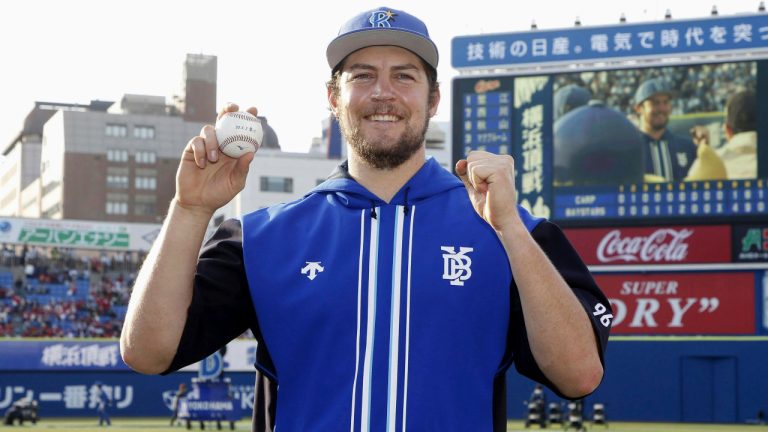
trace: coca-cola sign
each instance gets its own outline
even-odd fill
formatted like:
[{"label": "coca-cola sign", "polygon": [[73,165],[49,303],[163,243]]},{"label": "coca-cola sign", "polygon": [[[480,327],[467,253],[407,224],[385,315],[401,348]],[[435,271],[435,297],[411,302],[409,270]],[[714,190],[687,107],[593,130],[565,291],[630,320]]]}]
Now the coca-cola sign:
[{"label": "coca-cola sign", "polygon": [[693,234],[693,230],[683,229],[662,228],[654,231],[649,236],[622,236],[621,230],[617,229],[610,231],[599,243],[597,251],[598,259],[602,262],[607,263],[619,260],[627,262],[663,262],[667,261],[680,262],[685,260],[688,250],[688,244],[684,241]]},{"label": "coca-cola sign", "polygon": [[667,227],[626,228],[576,229],[566,230],[566,234],[586,263],[590,265],[712,263],[731,262],[730,248],[731,226],[723,225],[716,226],[689,226]]}]

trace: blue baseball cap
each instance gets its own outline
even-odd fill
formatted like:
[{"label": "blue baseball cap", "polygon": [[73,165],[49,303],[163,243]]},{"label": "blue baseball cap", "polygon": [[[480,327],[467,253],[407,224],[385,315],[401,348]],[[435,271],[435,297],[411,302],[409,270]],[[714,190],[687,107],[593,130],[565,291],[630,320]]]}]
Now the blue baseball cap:
[{"label": "blue baseball cap", "polygon": [[554,110],[554,115],[556,119],[564,115],[569,111],[587,104],[591,100],[591,95],[590,91],[583,87],[573,84],[569,84],[557,90],[554,94],[553,100]]},{"label": "blue baseball cap", "polygon": [[662,78],[653,78],[645,81],[640,85],[636,91],[634,99],[634,104],[636,106],[642,103],[647,99],[655,95],[660,93],[669,95],[671,98],[673,95],[673,91],[667,81]]},{"label": "blue baseball cap", "polygon": [[436,69],[438,64],[438,51],[436,46],[429,36],[426,25],[419,19],[405,12],[386,7],[380,7],[362,13],[347,21],[340,29],[337,37],[331,41],[327,48],[326,54],[329,66],[334,69],[350,54],[360,49],[372,46],[397,46],[408,50],[419,56],[429,65]]}]

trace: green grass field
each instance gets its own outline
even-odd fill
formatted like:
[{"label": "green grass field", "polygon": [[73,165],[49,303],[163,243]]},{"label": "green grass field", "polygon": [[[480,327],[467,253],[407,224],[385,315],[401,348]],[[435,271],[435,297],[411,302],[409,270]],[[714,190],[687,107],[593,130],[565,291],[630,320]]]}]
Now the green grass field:
[{"label": "green grass field", "polygon": [[[180,426],[172,427],[168,425],[168,419],[148,418],[133,419],[121,418],[115,418],[111,427],[98,427],[96,417],[80,419],[43,419],[36,426],[26,422],[23,427],[2,426],[2,429],[10,431],[15,430],[28,432],[39,431],[73,432],[97,430],[104,430],[112,432],[151,432],[186,431],[184,427]],[[601,425],[594,426],[587,424],[587,431],[628,432],[663,432],[667,431],[684,432],[737,432],[742,431],[761,432],[768,431],[768,426],[743,425],[703,424],[658,423],[642,423],[610,422],[607,428]],[[527,431],[533,431],[540,430],[535,426],[525,430],[523,421],[510,421],[508,425],[508,432]],[[240,421],[235,424],[236,431],[250,431],[250,421]],[[216,425],[212,422],[207,422],[205,431],[216,431]],[[223,422],[221,430],[229,430],[229,424]],[[557,431],[563,430],[559,427],[544,429],[542,430]],[[194,424],[192,430],[199,430],[199,424]],[[570,431],[575,431],[571,427]]]}]

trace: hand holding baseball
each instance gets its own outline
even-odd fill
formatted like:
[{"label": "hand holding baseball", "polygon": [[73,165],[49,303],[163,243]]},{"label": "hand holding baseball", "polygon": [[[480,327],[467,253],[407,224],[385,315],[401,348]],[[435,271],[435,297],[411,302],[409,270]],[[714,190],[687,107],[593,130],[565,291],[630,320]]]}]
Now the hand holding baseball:
[{"label": "hand holding baseball", "polygon": [[263,137],[263,132],[261,121],[254,115],[248,112],[235,111],[237,112],[224,112],[217,120],[215,126],[215,133],[220,151],[231,158],[238,158],[246,153],[255,153],[260,147]]},{"label": "hand holding baseball", "polygon": [[[255,151],[244,151],[240,157],[221,157],[215,129],[213,125],[205,125],[201,131],[200,135],[193,137],[188,143],[184,150],[176,178],[176,200],[181,207],[210,215],[237,195],[244,187],[250,164]],[[238,105],[231,103],[226,105],[218,115],[218,120],[240,111]],[[248,108],[247,113],[255,118],[258,113],[257,108]]]},{"label": "hand holding baseball", "polygon": [[514,161],[510,156],[500,155],[479,151],[474,151],[469,153],[466,159],[459,160],[456,165],[456,172],[464,184],[474,208],[480,216],[484,219],[497,231],[502,231],[512,223],[520,220],[517,212],[516,195],[514,180]]}]

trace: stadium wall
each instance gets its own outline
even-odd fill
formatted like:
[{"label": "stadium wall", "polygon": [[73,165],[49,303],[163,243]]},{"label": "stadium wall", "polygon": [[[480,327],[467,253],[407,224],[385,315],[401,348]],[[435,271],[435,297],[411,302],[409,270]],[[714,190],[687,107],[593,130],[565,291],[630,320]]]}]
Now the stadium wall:
[{"label": "stadium wall", "polygon": [[[122,372],[25,372],[3,371],[0,375],[0,413],[5,413],[12,403],[31,392],[38,402],[39,414],[42,419],[53,417],[96,417],[96,382],[103,383],[106,390],[112,394],[113,404],[108,410],[111,416],[126,417],[171,417],[171,400],[180,383],[185,383],[189,388],[191,380],[198,375],[192,372],[179,372],[164,377],[143,375],[128,371]],[[231,391],[235,407],[240,409],[243,418],[250,418],[252,412],[254,376],[253,372],[227,373],[232,383]]]},{"label": "stadium wall", "polygon": [[[637,421],[742,423],[755,418],[757,411],[768,409],[768,396],[765,392],[768,375],[765,360],[768,356],[768,336],[738,337],[652,337],[620,336],[611,338],[606,355],[606,375],[599,389],[585,399],[585,416],[590,419],[592,403],[604,403],[608,421]],[[115,416],[169,416],[172,396],[180,383],[190,384],[199,374],[197,365],[164,377],[143,375],[131,371],[119,358],[117,340],[82,341],[0,340],[0,414],[6,411],[13,402],[29,395],[38,401],[41,417],[79,417],[95,415],[95,384],[100,381],[115,400],[110,413]],[[239,340],[230,344],[224,357],[226,376],[231,380],[233,400],[245,419],[251,415],[253,404],[253,360],[255,344],[253,340]],[[534,383],[513,370],[508,373],[507,413],[509,418],[525,418],[527,400]],[[548,391],[547,402],[566,402]]]},{"label": "stadium wall", "polygon": [[[213,368],[208,361],[186,367],[178,372],[164,376],[144,375],[134,372],[122,362],[119,353],[119,341],[111,339],[0,339],[0,416],[15,402],[29,396],[38,402],[40,417],[84,417],[96,415],[97,383],[101,383],[114,402],[110,409],[110,415],[123,417],[140,416],[171,416],[171,399],[182,382],[192,391],[192,379],[209,375]],[[253,409],[254,381],[256,340],[238,339],[229,344],[222,358],[219,352],[210,358],[217,357],[215,369],[223,368],[227,379],[231,381],[231,396],[235,409],[239,409],[244,418],[250,418]]]},{"label": "stadium wall", "polygon": [[[755,418],[758,410],[768,410],[768,394],[765,390],[768,383],[768,371],[765,360],[768,356],[768,337],[613,337],[606,353],[606,373],[603,382],[597,391],[586,398],[584,404],[585,418],[591,418],[593,403],[604,403],[607,421],[633,421],[742,423]],[[524,418],[526,407],[520,402],[527,401],[534,386],[533,382],[511,371],[508,375],[508,416],[512,418]],[[547,403],[562,401],[552,393],[547,391]]]}]

